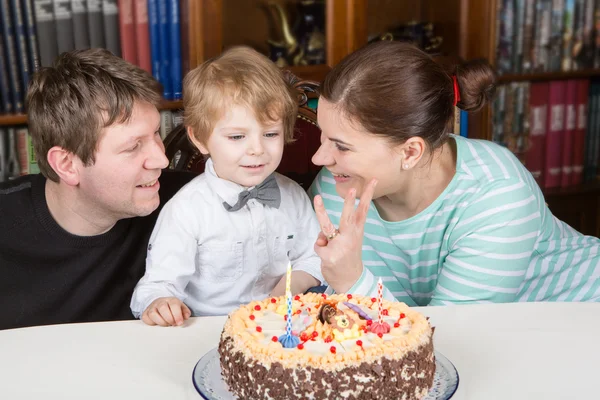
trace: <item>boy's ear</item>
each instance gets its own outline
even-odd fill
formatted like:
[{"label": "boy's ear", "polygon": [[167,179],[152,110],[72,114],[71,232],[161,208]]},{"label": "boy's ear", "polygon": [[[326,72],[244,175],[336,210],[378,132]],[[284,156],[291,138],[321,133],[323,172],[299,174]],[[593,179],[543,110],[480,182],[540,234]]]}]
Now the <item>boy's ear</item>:
[{"label": "boy's ear", "polygon": [[189,139],[200,152],[204,155],[208,155],[210,153],[209,152],[206,146],[197,139],[191,127],[187,127],[186,130],[187,130],[187,134]]}]

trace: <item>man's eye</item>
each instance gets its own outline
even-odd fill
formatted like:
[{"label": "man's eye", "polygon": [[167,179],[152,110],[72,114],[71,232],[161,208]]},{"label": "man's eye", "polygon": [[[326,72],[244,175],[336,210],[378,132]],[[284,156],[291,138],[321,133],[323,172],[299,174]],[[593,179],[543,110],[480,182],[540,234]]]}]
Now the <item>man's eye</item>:
[{"label": "man's eye", "polygon": [[129,152],[133,152],[137,150],[141,145],[140,141],[139,143],[138,141],[135,146],[132,147],[127,150]]}]

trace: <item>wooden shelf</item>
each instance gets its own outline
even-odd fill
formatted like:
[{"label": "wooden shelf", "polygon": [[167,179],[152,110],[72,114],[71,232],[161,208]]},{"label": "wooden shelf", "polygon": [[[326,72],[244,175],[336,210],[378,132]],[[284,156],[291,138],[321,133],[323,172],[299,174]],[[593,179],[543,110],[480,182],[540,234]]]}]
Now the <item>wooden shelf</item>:
[{"label": "wooden shelf", "polygon": [[[0,126],[21,125],[27,124],[27,114],[7,114],[5,115],[0,115]],[[183,104],[181,100],[177,100],[173,101],[163,101],[158,109],[162,110],[177,110],[183,108]]]},{"label": "wooden shelf", "polygon": [[574,186],[564,188],[560,188],[544,189],[543,192],[545,197],[569,196],[587,194],[600,193],[600,181],[593,181]]},{"label": "wooden shelf", "polygon": [[505,83],[525,81],[549,81],[554,80],[577,79],[600,77],[600,69],[588,69],[586,70],[564,72],[550,72],[527,74],[509,74],[498,76],[498,83]]},{"label": "wooden shelf", "polygon": [[27,123],[27,115],[25,114],[9,114],[5,115],[0,115],[0,126],[13,125],[22,125]]}]

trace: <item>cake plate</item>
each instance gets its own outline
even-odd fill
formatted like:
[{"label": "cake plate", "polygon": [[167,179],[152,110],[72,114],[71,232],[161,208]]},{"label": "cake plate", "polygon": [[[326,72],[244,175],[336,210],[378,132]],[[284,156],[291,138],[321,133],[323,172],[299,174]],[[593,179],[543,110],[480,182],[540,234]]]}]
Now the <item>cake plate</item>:
[{"label": "cake plate", "polygon": [[[204,355],[197,363],[193,371],[192,378],[194,386],[201,397],[207,400],[236,400],[235,396],[229,392],[227,386],[222,379],[218,352],[216,347]],[[424,400],[447,400],[451,398],[456,391],[459,383],[459,378],[457,370],[449,360],[439,352],[435,351],[436,365],[436,369],[433,386]]]}]

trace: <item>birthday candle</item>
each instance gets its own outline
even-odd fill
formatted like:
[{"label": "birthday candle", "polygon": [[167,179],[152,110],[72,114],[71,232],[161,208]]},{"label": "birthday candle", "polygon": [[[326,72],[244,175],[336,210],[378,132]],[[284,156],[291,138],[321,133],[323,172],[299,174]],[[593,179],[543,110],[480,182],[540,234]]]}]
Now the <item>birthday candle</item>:
[{"label": "birthday candle", "polygon": [[382,281],[381,277],[379,277],[378,282],[378,301],[379,305],[378,316],[378,322],[381,323],[383,322],[383,311],[382,296],[383,288]]},{"label": "birthday candle", "polygon": [[287,336],[291,336],[292,318],[292,306],[291,283],[291,273],[292,269],[291,267],[291,263],[292,262],[288,263],[286,278],[286,286],[287,308],[287,315],[286,332]]}]

